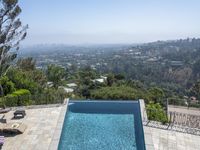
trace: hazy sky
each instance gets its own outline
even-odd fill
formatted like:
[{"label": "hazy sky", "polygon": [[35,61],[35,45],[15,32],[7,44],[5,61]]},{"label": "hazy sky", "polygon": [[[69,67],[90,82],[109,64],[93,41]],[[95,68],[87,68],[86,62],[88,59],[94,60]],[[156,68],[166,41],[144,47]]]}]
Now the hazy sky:
[{"label": "hazy sky", "polygon": [[22,43],[27,44],[55,43],[74,44],[116,43],[133,43],[172,39],[192,37],[200,37],[200,0],[19,0],[22,9],[22,13],[20,16],[23,23],[29,25],[28,36],[26,40]]}]

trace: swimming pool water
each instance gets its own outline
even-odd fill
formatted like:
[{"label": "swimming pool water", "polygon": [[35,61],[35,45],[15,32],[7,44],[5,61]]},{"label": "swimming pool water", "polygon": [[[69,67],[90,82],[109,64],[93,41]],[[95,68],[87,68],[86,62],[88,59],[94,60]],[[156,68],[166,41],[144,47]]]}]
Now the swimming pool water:
[{"label": "swimming pool water", "polygon": [[59,146],[58,150],[137,150],[136,143],[135,133],[134,120],[134,114],[109,114],[103,113],[105,114],[95,113],[88,113],[72,112],[68,111],[65,119],[60,140]]}]

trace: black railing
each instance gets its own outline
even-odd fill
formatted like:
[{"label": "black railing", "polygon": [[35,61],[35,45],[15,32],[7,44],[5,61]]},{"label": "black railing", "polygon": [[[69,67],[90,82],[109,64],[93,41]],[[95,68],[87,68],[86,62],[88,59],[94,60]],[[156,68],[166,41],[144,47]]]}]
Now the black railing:
[{"label": "black railing", "polygon": [[191,108],[189,107],[200,108],[200,101],[197,101],[192,103],[191,100],[186,99],[188,100],[184,99],[169,99],[168,102],[169,105],[183,106],[186,107]]},{"label": "black railing", "polygon": [[187,127],[191,128],[195,128],[200,129],[200,115],[195,115],[183,113],[175,112],[169,112],[170,119],[170,123],[172,126],[175,125]]},{"label": "black railing", "polygon": [[[146,125],[152,127],[164,129],[168,129],[180,132],[190,133],[191,134],[200,135],[200,114],[195,115],[186,113],[173,112],[169,111],[167,115],[166,114],[167,118],[168,121],[163,123],[162,120],[157,119],[160,117],[159,114],[161,112],[155,109],[148,109],[143,111],[145,112],[143,113],[147,113],[148,120],[146,120],[144,121],[144,125]],[[154,116],[158,115],[157,118]]]}]

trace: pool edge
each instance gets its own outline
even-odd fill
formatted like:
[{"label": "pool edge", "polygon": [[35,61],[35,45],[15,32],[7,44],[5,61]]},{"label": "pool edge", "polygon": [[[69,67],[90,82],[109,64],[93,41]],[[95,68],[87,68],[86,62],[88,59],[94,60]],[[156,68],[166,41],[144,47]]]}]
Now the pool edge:
[{"label": "pool edge", "polygon": [[57,123],[53,136],[53,137],[50,144],[48,149],[51,150],[57,150],[58,148],[61,135],[64,122],[65,116],[67,111],[69,100],[70,99],[67,99],[65,105],[64,103],[61,109],[59,117]]},{"label": "pool edge", "polygon": [[152,139],[152,134],[149,128],[143,125],[143,123],[145,120],[146,118],[147,120],[147,115],[145,109],[145,104],[143,99],[139,99],[139,103],[140,113],[142,125],[143,134],[144,138],[142,139],[144,139],[145,147],[146,150],[154,150],[154,145]]},{"label": "pool edge", "polygon": [[69,103],[78,102],[111,102],[120,102],[127,103],[125,102],[138,103],[139,105],[140,117],[142,130],[143,134],[144,143],[144,147],[146,150],[150,150],[154,149],[153,142],[151,137],[152,137],[150,132],[148,132],[148,129],[144,126],[143,125],[143,115],[145,107],[144,102],[144,100],[140,99],[139,100],[131,101],[132,100],[128,101],[120,100],[116,101],[110,100],[92,100],[94,101],[86,100],[85,101],[79,100],[67,100],[66,104],[64,104],[60,112],[60,113],[56,128],[54,132],[53,137],[50,144],[49,149],[50,150],[56,150],[58,149],[61,135],[63,126],[64,124],[65,116],[67,113],[67,111]]}]

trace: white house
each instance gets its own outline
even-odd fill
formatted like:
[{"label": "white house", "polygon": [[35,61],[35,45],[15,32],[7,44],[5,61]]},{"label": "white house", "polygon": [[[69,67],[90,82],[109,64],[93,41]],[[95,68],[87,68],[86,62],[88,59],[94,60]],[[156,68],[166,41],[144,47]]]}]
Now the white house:
[{"label": "white house", "polygon": [[92,80],[94,82],[103,83],[107,81],[107,77],[105,76],[100,76],[102,77]]},{"label": "white house", "polygon": [[67,93],[73,93],[75,91],[73,90],[75,89],[62,86],[57,87],[60,89],[62,89]]},{"label": "white house", "polygon": [[98,79],[91,80],[94,82],[104,83],[104,79],[100,78]]},{"label": "white house", "polygon": [[53,87],[53,82],[47,82],[47,86],[49,87]]},{"label": "white house", "polygon": [[70,88],[74,88],[77,87],[77,84],[75,83],[70,83],[66,85]]}]

